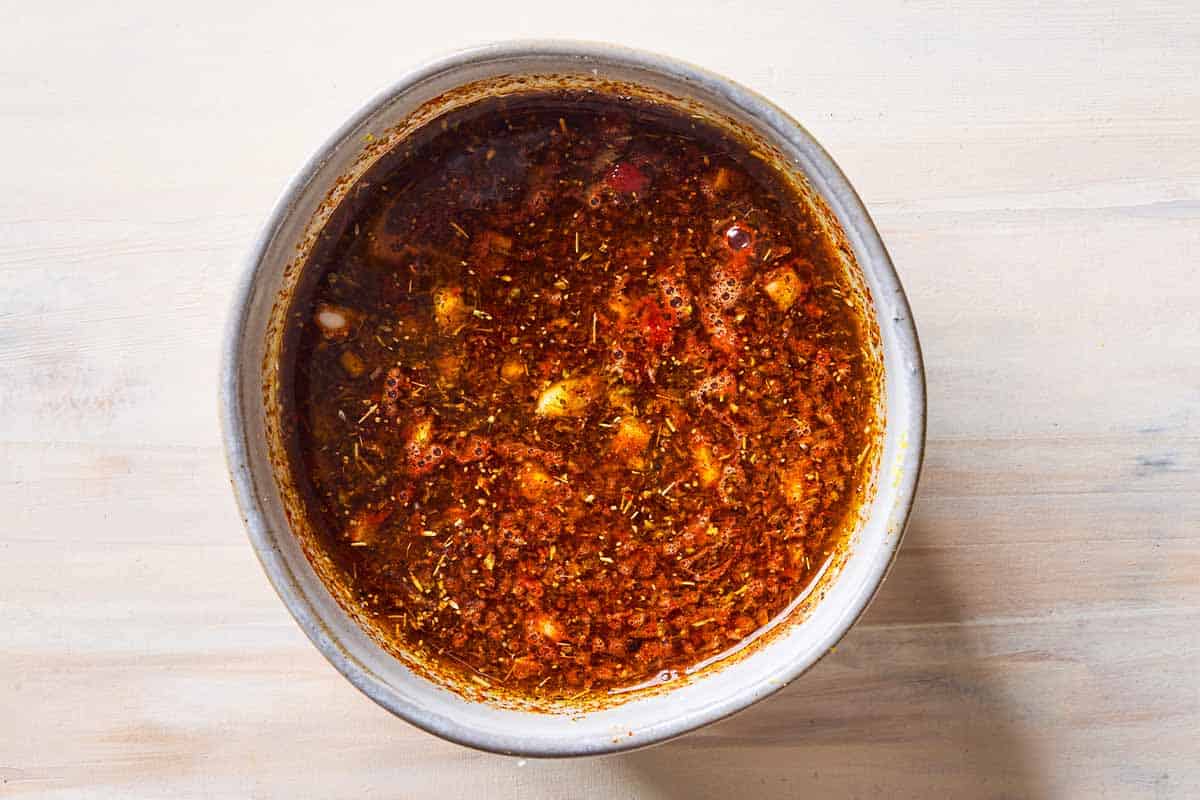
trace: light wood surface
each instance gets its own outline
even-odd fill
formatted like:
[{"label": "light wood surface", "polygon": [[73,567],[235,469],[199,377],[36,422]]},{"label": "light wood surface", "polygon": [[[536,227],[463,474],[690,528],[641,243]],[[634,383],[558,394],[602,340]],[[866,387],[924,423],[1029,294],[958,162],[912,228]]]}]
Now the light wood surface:
[{"label": "light wood surface", "polygon": [[[958,797],[1194,798],[1200,795],[1200,37],[1196,3],[907,2],[902,4],[673,2],[347,4],[0,3],[0,701],[0,797],[381,797],[491,798]],[[917,509],[894,572],[871,609],[833,654],[790,688],[739,716],[654,750],[596,760],[524,763],[451,746],[395,720],[348,685],[308,643],[263,578],[235,513],[218,438],[215,387],[220,331],[241,257],[291,172],[364,100],[420,59],[470,43],[531,34],[605,39],[667,52],[724,72],[781,103],[805,123],[841,163],[875,216],[909,292],[926,353],[930,402],[928,456]]]}]

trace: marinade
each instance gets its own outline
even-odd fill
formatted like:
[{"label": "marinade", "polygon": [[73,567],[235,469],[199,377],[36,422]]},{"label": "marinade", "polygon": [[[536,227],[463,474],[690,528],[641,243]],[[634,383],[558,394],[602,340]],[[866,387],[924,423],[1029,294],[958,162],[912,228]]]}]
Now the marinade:
[{"label": "marinade", "polygon": [[614,691],[663,680],[728,650],[760,629],[802,594],[850,533],[852,500],[864,478],[878,376],[865,355],[866,320],[848,296],[828,237],[790,187],[737,139],[695,118],[636,99],[557,91],[491,99],[451,113],[367,172],[338,211],[308,259],[316,277],[294,308],[293,374],[288,396],[292,458],[315,530],[379,639],[458,678],[532,697],[559,698]]}]

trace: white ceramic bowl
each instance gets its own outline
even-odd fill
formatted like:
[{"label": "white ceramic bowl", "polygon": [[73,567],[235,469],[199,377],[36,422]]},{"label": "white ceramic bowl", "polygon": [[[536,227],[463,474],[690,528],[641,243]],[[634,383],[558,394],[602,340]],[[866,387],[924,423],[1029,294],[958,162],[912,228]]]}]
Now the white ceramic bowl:
[{"label": "white ceramic bowl", "polygon": [[[924,444],[925,386],[919,346],[906,299],[879,235],[855,192],[829,156],[797,122],[762,97],[726,79],[679,61],[607,45],[557,42],[514,42],[468,50],[415,70],[366,105],[326,142],[286,188],[248,257],[228,328],[221,382],[221,406],[229,472],[251,541],[270,580],[299,624],[332,664],[362,691],[394,714],[446,739],[490,751],[531,756],[566,756],[604,753],[640,747],[675,736],[731,714],[776,691],[809,668],[844,635],[872,598],[896,554],[915,492]],[[779,629],[745,656],[703,671],[690,681],[618,705],[575,713],[544,713],[471,700],[416,674],[372,640],[330,593],[319,576],[320,558],[306,558],[294,497],[276,470],[282,464],[275,439],[278,398],[274,393],[283,318],[309,245],[346,187],[415,123],[463,100],[444,101],[466,85],[498,80],[492,92],[537,85],[540,80],[588,84],[611,81],[634,85],[743,127],[775,153],[775,161],[804,181],[856,261],[862,293],[878,320],[883,372],[882,417],[886,420],[872,498],[866,503],[848,556],[809,606],[781,621]]]}]

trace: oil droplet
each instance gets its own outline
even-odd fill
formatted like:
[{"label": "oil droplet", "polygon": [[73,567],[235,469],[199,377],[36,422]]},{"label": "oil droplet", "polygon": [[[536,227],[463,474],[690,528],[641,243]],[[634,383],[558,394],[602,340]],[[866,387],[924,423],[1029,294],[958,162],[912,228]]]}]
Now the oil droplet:
[{"label": "oil droplet", "polygon": [[739,225],[735,224],[726,230],[726,241],[729,247],[734,250],[739,250],[743,249],[749,245],[751,241],[751,235],[749,231]]}]

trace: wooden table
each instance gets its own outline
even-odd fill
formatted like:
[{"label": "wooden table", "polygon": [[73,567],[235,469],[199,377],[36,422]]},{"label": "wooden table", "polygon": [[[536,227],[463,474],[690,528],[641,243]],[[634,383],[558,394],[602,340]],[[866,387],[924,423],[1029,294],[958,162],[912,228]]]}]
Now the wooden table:
[{"label": "wooden table", "polygon": [[[194,797],[995,797],[1186,798],[1200,795],[1200,25],[1194,3],[1114,3],[924,2],[816,9],[805,3],[625,2],[583,7],[547,2],[390,5],[333,12],[334,3],[254,4],[6,4],[0,29],[0,704],[0,796],[69,798]],[[219,338],[240,258],[291,172],[366,98],[423,57],[478,41],[534,34],[616,40],[697,61],[762,91],[799,117],[839,160],[874,214],[908,289],[926,352],[930,400],[928,455],[917,510],[894,572],[868,614],[830,657],[790,688],[742,715],[657,749],[598,760],[525,763],[450,746],[395,720],[348,685],[307,642],[267,583],[245,538],[227,484],[214,409]]]}]

